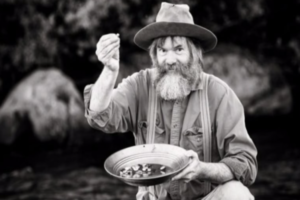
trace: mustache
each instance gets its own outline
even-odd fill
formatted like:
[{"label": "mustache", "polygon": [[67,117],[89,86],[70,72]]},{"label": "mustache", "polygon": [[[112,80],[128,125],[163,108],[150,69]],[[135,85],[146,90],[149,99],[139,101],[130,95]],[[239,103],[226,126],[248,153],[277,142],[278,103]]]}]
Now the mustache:
[{"label": "mustache", "polygon": [[172,72],[176,72],[174,73],[179,74],[184,78],[187,79],[190,84],[192,84],[194,80],[195,76],[195,69],[193,69],[192,64],[192,62],[190,61],[185,64],[179,61],[177,61],[173,64],[172,65],[168,64],[164,61],[164,62],[160,64],[156,63],[157,69],[158,67],[159,76],[157,80],[159,80],[162,78],[172,70]]},{"label": "mustache", "polygon": [[162,64],[158,64],[158,66],[159,72],[164,74],[171,70],[177,72],[181,74],[183,74],[189,69],[191,65],[190,63],[184,64],[178,61],[177,62],[172,64],[168,64],[164,61]]}]

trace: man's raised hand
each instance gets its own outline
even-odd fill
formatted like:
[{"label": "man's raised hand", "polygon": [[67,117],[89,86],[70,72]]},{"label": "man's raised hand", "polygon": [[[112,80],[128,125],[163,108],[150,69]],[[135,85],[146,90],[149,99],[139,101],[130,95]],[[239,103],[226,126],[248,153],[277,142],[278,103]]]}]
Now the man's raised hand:
[{"label": "man's raised hand", "polygon": [[106,34],[101,37],[97,44],[96,54],[98,58],[99,61],[103,63],[105,67],[108,67],[111,71],[115,71],[119,70],[119,53],[120,43],[120,39],[118,34]]}]

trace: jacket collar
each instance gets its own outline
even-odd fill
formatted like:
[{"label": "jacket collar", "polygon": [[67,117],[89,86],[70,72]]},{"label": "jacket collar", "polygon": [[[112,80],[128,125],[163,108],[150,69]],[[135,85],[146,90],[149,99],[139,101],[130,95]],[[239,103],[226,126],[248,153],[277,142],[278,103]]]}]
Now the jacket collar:
[{"label": "jacket collar", "polygon": [[203,72],[200,72],[200,74],[198,74],[194,83],[193,82],[192,89],[190,90],[194,91],[199,90],[203,90],[203,80],[202,82],[203,78]]}]

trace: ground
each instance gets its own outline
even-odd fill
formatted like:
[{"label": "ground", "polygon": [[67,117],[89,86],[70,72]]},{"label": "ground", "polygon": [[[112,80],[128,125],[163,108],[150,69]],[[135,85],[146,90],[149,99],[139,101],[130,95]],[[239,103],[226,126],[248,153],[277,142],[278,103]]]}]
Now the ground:
[{"label": "ground", "polygon": [[[117,200],[121,199],[124,200],[134,199],[137,189],[134,187],[126,185],[120,181],[108,175],[103,168],[103,161],[106,157],[107,152],[101,152],[102,147],[97,147],[74,149],[65,151],[59,150],[53,151],[46,153],[37,153],[28,155],[10,153],[8,156],[1,158],[7,167],[2,167],[0,177],[0,200],[37,200],[41,199],[46,200]],[[257,147],[259,152],[258,157],[259,168],[256,182],[250,188],[251,192],[255,195],[255,199],[260,200],[272,199],[273,200],[296,200],[300,199],[300,150],[297,146],[297,140],[291,133],[292,129],[281,123],[280,125],[277,120],[271,121],[267,127],[261,127],[257,121],[255,123],[258,128],[250,128],[249,132]],[[114,152],[116,149],[110,145],[109,151]],[[118,136],[107,136],[119,138],[121,143],[123,138]]]}]

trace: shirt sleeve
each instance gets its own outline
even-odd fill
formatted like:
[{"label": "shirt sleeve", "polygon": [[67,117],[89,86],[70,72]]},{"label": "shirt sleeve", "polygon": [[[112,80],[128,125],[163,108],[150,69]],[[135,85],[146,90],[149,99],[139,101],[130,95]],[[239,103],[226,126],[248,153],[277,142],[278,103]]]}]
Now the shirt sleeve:
[{"label": "shirt sleeve", "polygon": [[90,126],[97,129],[107,133],[124,132],[133,131],[134,124],[136,123],[136,117],[137,107],[139,100],[137,97],[139,96],[139,91],[142,84],[138,83],[143,79],[137,72],[131,76],[125,79],[113,90],[112,99],[108,107],[104,111],[100,112],[96,112],[89,109],[89,107],[93,85],[87,85],[84,90],[85,116]]},{"label": "shirt sleeve", "polygon": [[251,185],[255,180],[257,173],[257,162],[256,158],[257,154],[257,150],[246,129],[245,123],[244,112],[243,106],[238,98],[231,88],[224,85],[225,91],[218,107],[216,115],[216,133],[218,149],[222,159],[220,162],[225,164],[229,167],[233,174],[235,178],[240,181],[245,185]]}]

